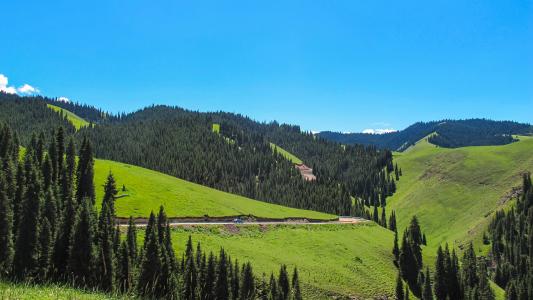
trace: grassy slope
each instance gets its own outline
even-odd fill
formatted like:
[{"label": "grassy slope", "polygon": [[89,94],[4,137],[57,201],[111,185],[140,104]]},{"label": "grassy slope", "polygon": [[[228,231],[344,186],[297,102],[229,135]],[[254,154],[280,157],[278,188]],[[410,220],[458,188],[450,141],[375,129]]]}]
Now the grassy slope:
[{"label": "grassy slope", "polygon": [[63,114],[66,115],[67,119],[73,124],[76,129],[80,129],[82,127],[88,126],[89,124],[90,123],[75,114],[69,111],[54,105],[48,104],[47,105],[48,107],[55,111],[59,113],[59,112],[63,111]]},{"label": "grassy slope", "polygon": [[109,299],[119,299],[110,296],[98,293],[87,292],[71,288],[52,285],[53,286],[40,286],[20,284],[16,284],[0,282],[0,299],[25,299],[29,300],[38,299],[48,300],[63,299],[98,300]]},{"label": "grassy slope", "polygon": [[[291,217],[303,217],[321,219],[331,219],[336,217],[331,215],[313,211],[290,208],[258,201],[213,189],[140,167],[112,161],[97,159],[95,165],[95,183],[97,194],[97,201],[101,201],[103,194],[103,185],[110,170],[117,181],[117,186],[120,190],[119,195],[124,194],[129,195],[116,200],[117,216],[149,216],[151,210],[157,212],[160,205],[164,206],[167,213],[170,217],[203,216],[207,214],[211,216],[223,216],[246,215],[250,214],[260,217],[282,218]],[[126,192],[121,191],[123,185],[126,185]]]},{"label": "grassy slope", "polygon": [[478,251],[483,251],[480,238],[494,212],[499,208],[505,207],[509,202],[504,203],[500,199],[514,187],[521,186],[521,173],[533,170],[533,137],[521,137],[519,142],[501,146],[490,146],[468,147],[453,149],[439,148],[423,140],[403,153],[395,153],[395,160],[401,168],[404,175],[398,183],[398,190],[389,201],[390,208],[395,209],[398,217],[399,228],[404,228],[413,214],[417,215],[428,238],[428,250],[433,252],[439,244],[446,242],[461,247],[473,239],[476,243]]},{"label": "grassy slope", "polygon": [[271,147],[273,151],[275,150],[284,157],[290,161],[295,164],[302,164],[303,162],[302,160],[297,157],[293,154],[280,147],[273,143],[270,143],[270,147]]},{"label": "grassy slope", "polygon": [[182,253],[188,236],[192,236],[194,243],[200,241],[204,250],[218,252],[221,246],[234,258],[242,262],[251,261],[255,272],[259,277],[264,272],[269,278],[270,272],[277,273],[281,264],[287,264],[291,274],[295,265],[298,269],[305,299],[321,299],[333,294],[354,295],[365,298],[393,294],[396,275],[396,270],[392,262],[391,246],[393,239],[393,233],[372,223],[353,225],[311,225],[303,226],[293,225],[247,226],[238,226],[238,233],[226,227],[204,227],[198,226],[173,229],[173,244],[178,253]]}]

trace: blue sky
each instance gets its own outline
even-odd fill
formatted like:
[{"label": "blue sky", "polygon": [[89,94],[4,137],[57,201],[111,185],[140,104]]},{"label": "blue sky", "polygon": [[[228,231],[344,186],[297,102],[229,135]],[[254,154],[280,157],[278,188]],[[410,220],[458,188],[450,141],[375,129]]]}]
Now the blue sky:
[{"label": "blue sky", "polygon": [[18,88],[27,83],[47,96],[66,97],[111,111],[131,111],[152,103],[176,105],[195,110],[239,112],[261,121],[274,120],[300,125],[306,130],[360,131],[370,128],[403,128],[416,121],[449,118],[483,117],[533,122],[533,3],[529,1],[379,1],[350,0],[346,1],[134,1],[21,1],[0,3],[0,75],[0,88]]}]

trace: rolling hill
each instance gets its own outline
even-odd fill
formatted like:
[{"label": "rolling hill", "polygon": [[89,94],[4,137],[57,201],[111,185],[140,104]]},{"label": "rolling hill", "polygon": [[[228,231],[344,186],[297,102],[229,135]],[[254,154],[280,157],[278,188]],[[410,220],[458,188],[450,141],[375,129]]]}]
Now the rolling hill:
[{"label": "rolling hill", "polygon": [[[103,194],[103,185],[110,170],[116,179],[120,197],[116,201],[117,217],[148,217],[151,211],[157,212],[162,204],[170,217],[200,217],[207,215],[212,217],[225,216],[248,215],[267,218],[286,218],[295,217],[315,219],[332,219],[337,217],[332,215],[308,210],[296,209],[255,200],[221,191],[180,179],[161,173],[143,168],[113,161],[96,159],[95,164],[95,184],[97,195],[97,201],[101,201]],[[126,191],[121,191],[124,185]]]},{"label": "rolling hill", "polygon": [[475,240],[478,251],[484,251],[481,241],[481,236],[496,209],[507,207],[511,202],[512,187],[520,187],[522,173],[533,170],[533,137],[518,137],[519,141],[508,145],[467,147],[452,149],[438,147],[423,139],[402,153],[395,153],[395,160],[403,171],[403,176],[397,184],[397,191],[388,201],[388,209],[395,209],[400,230],[407,225],[412,215],[416,214],[428,238],[428,250],[424,250],[427,255],[433,255],[438,245],[447,242],[461,249],[471,240]]}]

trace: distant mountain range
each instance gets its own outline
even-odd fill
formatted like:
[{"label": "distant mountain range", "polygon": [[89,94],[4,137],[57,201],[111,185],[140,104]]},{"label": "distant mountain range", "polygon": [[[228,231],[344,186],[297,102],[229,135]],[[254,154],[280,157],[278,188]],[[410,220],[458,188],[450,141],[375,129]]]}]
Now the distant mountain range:
[{"label": "distant mountain range", "polygon": [[381,134],[355,133],[343,133],[327,131],[318,133],[317,136],[333,141],[348,145],[357,144],[372,145],[382,149],[388,149],[396,151],[402,151],[427,136],[430,142],[441,147],[454,148],[467,146],[500,145],[512,143],[515,140],[512,135],[529,135],[533,134],[533,126],[529,124],[521,123],[510,121],[496,121],[485,119],[467,119],[465,120],[446,120],[427,122],[418,122],[400,131]]}]

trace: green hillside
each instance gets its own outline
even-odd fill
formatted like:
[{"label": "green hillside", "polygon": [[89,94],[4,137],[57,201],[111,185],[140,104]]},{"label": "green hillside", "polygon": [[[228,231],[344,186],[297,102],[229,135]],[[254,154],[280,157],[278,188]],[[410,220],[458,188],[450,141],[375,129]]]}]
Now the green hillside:
[{"label": "green hillside", "polygon": [[393,294],[397,271],[392,262],[393,258],[391,252],[393,233],[373,223],[352,225],[280,225],[258,226],[212,226],[206,227],[196,226],[173,228],[173,244],[178,253],[183,252],[184,244],[190,234],[194,243],[199,241],[204,250],[218,252],[221,246],[231,255],[232,259],[237,259],[241,262],[249,261],[253,263],[254,271],[259,277],[264,272],[269,277],[271,272],[278,273],[280,264],[286,264],[291,273],[295,265],[298,269],[305,299],[322,299],[332,295],[356,296],[365,298],[375,298],[380,296]]},{"label": "green hillside", "polygon": [[62,111],[69,121],[73,124],[76,129],[80,129],[82,127],[88,126],[89,124],[90,123],[75,114],[69,111],[54,105],[48,104],[47,105],[48,107],[53,110],[59,113]]},{"label": "green hillside", "polygon": [[397,191],[388,201],[391,209],[396,209],[400,231],[406,226],[411,216],[415,214],[419,217],[422,227],[428,238],[428,250],[425,250],[427,255],[434,255],[436,247],[440,244],[446,242],[461,248],[471,240],[476,241],[478,251],[483,251],[480,241],[481,236],[494,211],[510,204],[508,195],[512,187],[519,187],[521,183],[521,173],[533,170],[533,137],[519,137],[520,141],[508,145],[468,147],[450,149],[437,147],[423,140],[402,153],[395,153],[395,160],[403,171],[403,175],[397,185]]},{"label": "green hillside", "polygon": [[276,151],[281,155],[290,161],[295,164],[302,164],[303,162],[303,161],[293,154],[289,152],[284,149],[273,143],[270,143],[270,146],[274,152],[274,150]]},{"label": "green hillside", "polygon": [[[124,195],[116,200],[117,215],[124,217],[132,216],[137,217],[148,217],[151,211],[157,212],[162,204],[170,217],[194,217],[207,215],[217,216],[252,215],[259,217],[277,218],[302,217],[317,219],[332,219],[336,216],[318,212],[291,208],[259,201],[213,189],[140,167],[112,161],[97,159],[95,163],[95,183],[97,194],[97,201],[101,201],[103,194],[103,184],[110,171],[114,174],[119,190],[119,195]],[[124,185],[126,191],[121,191]]]}]

